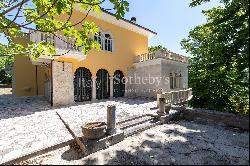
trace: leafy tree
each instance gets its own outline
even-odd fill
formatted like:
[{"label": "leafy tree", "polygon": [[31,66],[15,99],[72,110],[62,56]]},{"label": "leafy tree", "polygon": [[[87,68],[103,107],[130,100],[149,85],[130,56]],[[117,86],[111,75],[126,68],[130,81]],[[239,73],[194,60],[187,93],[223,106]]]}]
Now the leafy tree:
[{"label": "leafy tree", "polygon": [[[249,21],[249,2],[245,0],[221,0],[222,5],[201,12],[207,17],[207,23],[198,26],[191,30],[188,37],[181,42],[182,46],[192,55],[190,60],[189,75],[189,83],[193,90],[194,97],[190,104],[195,107],[199,107],[219,110],[224,111],[244,113],[248,113],[249,97]],[[193,7],[209,1],[210,0],[195,0],[189,5]]]},{"label": "leafy tree", "polygon": [[[8,56],[10,52],[14,55],[24,55],[36,58],[43,54],[51,56],[55,55],[55,49],[53,45],[44,41],[37,43],[30,42],[27,47],[13,42],[17,38],[27,36],[34,32],[43,32],[52,34],[54,37],[58,37],[58,33],[63,33],[64,36],[75,38],[74,44],[70,43],[73,47],[82,47],[82,52],[86,54],[90,50],[94,48],[100,48],[99,44],[90,37],[99,31],[98,27],[93,22],[89,22],[85,20],[90,11],[99,13],[103,10],[100,6],[107,0],[8,0],[10,1],[0,0],[0,35],[4,35],[9,41],[6,49],[11,51],[5,52],[3,56]],[[108,0],[114,7],[115,14],[118,19],[122,18],[129,9],[129,3],[125,0]],[[73,10],[77,6],[81,9],[86,11],[87,15],[76,23],[71,22],[71,18]],[[65,13],[67,17],[65,21],[61,21],[55,18]],[[76,29],[76,25],[80,25],[80,29]]]},{"label": "leafy tree", "polygon": [[7,65],[12,65],[13,61],[13,56],[1,56],[2,55],[6,53],[6,51],[10,51],[5,49],[7,48],[4,45],[0,44],[0,79],[0,83],[6,84],[10,84],[11,82],[11,76],[12,78],[11,74],[7,73],[6,74],[5,67]]},{"label": "leafy tree", "polygon": [[159,46],[153,46],[149,47],[149,52],[154,52],[159,50],[163,51],[167,51],[169,50],[165,47],[161,45],[157,45]]}]

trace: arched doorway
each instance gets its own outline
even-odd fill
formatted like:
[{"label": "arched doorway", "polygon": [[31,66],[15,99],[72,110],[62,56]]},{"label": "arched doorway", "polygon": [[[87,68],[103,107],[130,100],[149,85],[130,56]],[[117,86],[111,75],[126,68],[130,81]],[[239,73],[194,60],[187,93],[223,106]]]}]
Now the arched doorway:
[{"label": "arched doorway", "polygon": [[92,75],[89,69],[81,67],[82,68],[78,68],[75,73],[74,84],[74,99],[76,102],[91,101],[92,97],[92,78],[91,80]]},{"label": "arched doorway", "polygon": [[106,69],[102,69],[98,70],[98,71],[96,75],[97,76],[96,83],[96,98],[99,99],[108,99],[110,96],[110,85],[109,74]]},{"label": "arched doorway", "polygon": [[113,85],[113,95],[115,98],[120,97],[124,97],[125,91],[125,85],[123,80],[124,76],[125,75],[121,72],[123,71],[117,70],[116,70],[114,74]]}]

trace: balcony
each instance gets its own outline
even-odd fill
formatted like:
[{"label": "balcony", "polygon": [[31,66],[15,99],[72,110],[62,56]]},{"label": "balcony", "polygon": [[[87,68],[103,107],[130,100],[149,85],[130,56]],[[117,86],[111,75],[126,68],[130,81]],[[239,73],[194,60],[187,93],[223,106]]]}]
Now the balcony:
[{"label": "balcony", "polygon": [[169,51],[155,51],[157,52],[143,54],[141,55],[136,56],[135,61],[133,62],[138,63],[143,62],[156,59],[161,58],[169,60],[177,61],[178,62],[187,63],[188,61],[188,57],[183,56]]},{"label": "balcony", "polygon": [[52,59],[56,59],[60,57],[65,57],[74,58],[80,61],[84,60],[86,57],[87,56],[82,53],[82,48],[80,47],[75,47],[74,45],[75,39],[73,38],[67,37],[60,35],[55,36],[51,34],[47,33],[37,32],[32,32],[30,35],[30,41],[37,43],[43,41],[51,43],[55,48],[56,52],[56,56],[50,57],[46,55],[41,55],[38,60],[32,60],[32,64],[37,63],[47,62],[47,61]]}]

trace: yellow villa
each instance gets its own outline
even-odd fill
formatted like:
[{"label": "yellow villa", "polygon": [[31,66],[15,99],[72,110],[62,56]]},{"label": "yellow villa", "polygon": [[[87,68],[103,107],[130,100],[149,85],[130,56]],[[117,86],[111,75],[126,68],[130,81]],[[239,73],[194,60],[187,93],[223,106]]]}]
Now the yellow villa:
[{"label": "yellow villa", "polygon": [[[75,102],[92,101],[96,100],[120,97],[135,97],[139,96],[150,97],[156,97],[157,90],[160,89],[167,91],[171,89],[183,89],[188,88],[187,59],[186,57],[170,52],[162,52],[148,53],[148,43],[150,38],[154,37],[157,33],[137,24],[134,17],[130,20],[123,19],[117,20],[113,14],[103,10],[102,14],[90,13],[86,20],[95,22],[101,32],[92,37],[101,44],[101,51],[91,50],[88,55],[84,55],[79,48],[75,48],[67,43],[63,42],[62,38],[69,42],[74,40],[61,36],[58,38],[53,38],[50,34],[34,32],[26,39],[20,39],[16,41],[23,43],[30,41],[37,42],[45,40],[54,44],[58,56],[51,58],[44,56],[35,61],[28,57],[18,56],[14,56],[13,81],[13,93],[18,96],[45,96],[54,106],[71,104]],[[86,15],[85,11],[76,8],[73,13],[71,22],[77,22]],[[58,19],[64,19],[63,15]]]}]

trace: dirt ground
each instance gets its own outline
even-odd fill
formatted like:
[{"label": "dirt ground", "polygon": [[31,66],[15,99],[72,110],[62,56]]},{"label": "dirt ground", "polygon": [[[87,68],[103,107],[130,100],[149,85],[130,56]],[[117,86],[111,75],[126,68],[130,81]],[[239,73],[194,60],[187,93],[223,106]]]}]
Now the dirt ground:
[{"label": "dirt ground", "polygon": [[227,128],[220,126],[199,124],[185,121],[181,121],[174,124],[164,124],[145,131],[142,133],[127,138],[123,141],[104,150],[92,154],[84,158],[81,157],[74,148],[66,147],[60,149],[31,159],[26,163],[53,164],[68,165],[75,164],[79,165],[84,164],[88,164],[93,165],[97,164],[118,165],[132,165],[136,164],[143,165],[149,164],[164,165],[175,165],[192,164],[211,165],[249,165],[249,133],[241,131],[237,129]]}]

